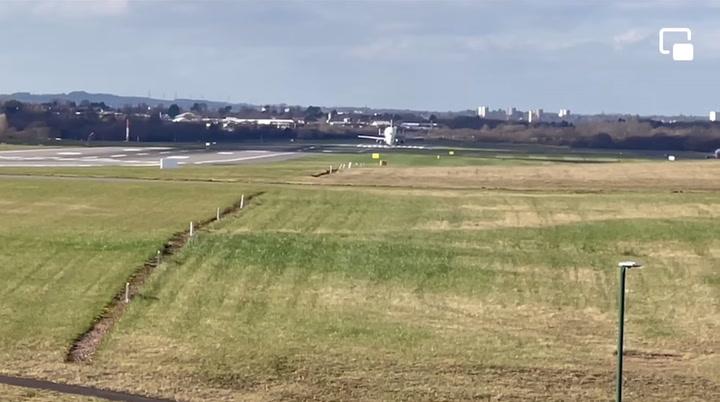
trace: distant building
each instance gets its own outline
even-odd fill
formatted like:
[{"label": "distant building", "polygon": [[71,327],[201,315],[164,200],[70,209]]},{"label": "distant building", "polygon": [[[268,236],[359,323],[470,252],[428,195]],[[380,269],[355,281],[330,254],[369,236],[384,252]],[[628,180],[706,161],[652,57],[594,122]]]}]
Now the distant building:
[{"label": "distant building", "polygon": [[225,129],[231,129],[235,126],[241,125],[258,126],[270,126],[278,128],[293,128],[302,123],[293,119],[278,119],[274,118],[264,119],[248,119],[231,117],[227,117],[219,121]]},{"label": "distant building", "polygon": [[718,119],[720,116],[720,112],[712,111],[710,111],[709,114],[709,121],[714,122],[718,121]]},{"label": "distant building", "polygon": [[486,106],[479,106],[477,112],[477,116],[482,119],[495,120],[501,120],[505,119],[509,120],[511,117],[506,113],[512,113],[517,114],[513,117],[518,117],[517,115],[518,112],[514,108],[508,109],[508,111],[501,109],[493,110]]},{"label": "distant building", "polygon": [[404,129],[412,131],[426,130],[430,130],[433,128],[437,127],[437,123],[431,122],[402,122],[399,126]]},{"label": "distant building", "polygon": [[489,109],[488,106],[482,106],[478,107],[478,117],[483,118],[487,118],[488,116]]},{"label": "distant building", "polygon": [[343,120],[329,120],[328,119],[327,124],[335,126],[335,125],[342,126],[351,126],[353,125],[353,121],[351,117],[345,117],[341,119]]},{"label": "distant building", "polygon": [[326,122],[328,123],[332,121],[335,116],[337,112],[334,110],[327,113],[327,117]]},{"label": "distant building", "polygon": [[558,117],[561,118],[566,118],[570,116],[570,110],[568,109],[560,109],[558,113]]},{"label": "distant building", "polygon": [[536,110],[529,110],[527,113],[527,121],[530,123],[534,123],[542,121],[543,113],[543,109],[538,109]]}]

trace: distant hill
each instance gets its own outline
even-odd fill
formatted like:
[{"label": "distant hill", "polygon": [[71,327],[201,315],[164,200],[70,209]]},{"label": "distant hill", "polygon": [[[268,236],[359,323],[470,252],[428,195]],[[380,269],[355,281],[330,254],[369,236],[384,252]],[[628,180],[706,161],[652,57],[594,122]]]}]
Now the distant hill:
[{"label": "distant hill", "polygon": [[25,92],[21,92],[9,94],[0,94],[0,101],[4,101],[12,99],[26,103],[42,103],[57,100],[71,101],[79,103],[85,100],[95,103],[103,102],[107,105],[116,108],[128,105],[135,105],[144,103],[150,106],[155,106],[161,104],[168,106],[174,103],[179,105],[182,109],[188,109],[195,103],[206,103],[210,109],[215,109],[224,106],[252,106],[248,104],[238,103],[235,104],[226,102],[191,99],[176,99],[172,100],[133,96],[125,96],[110,94],[102,94],[90,93],[83,91],[74,91],[69,93],[49,94],[33,94]]}]

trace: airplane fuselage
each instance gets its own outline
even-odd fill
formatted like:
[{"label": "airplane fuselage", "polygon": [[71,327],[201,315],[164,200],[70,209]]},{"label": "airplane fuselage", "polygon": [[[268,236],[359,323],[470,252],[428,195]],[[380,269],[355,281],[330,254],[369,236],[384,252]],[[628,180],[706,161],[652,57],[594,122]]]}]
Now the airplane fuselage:
[{"label": "airplane fuselage", "polygon": [[359,135],[358,138],[369,139],[375,140],[379,144],[383,144],[389,146],[394,146],[404,141],[398,136],[398,128],[394,126],[390,126],[385,128],[382,130],[378,129],[378,136],[373,136]]}]

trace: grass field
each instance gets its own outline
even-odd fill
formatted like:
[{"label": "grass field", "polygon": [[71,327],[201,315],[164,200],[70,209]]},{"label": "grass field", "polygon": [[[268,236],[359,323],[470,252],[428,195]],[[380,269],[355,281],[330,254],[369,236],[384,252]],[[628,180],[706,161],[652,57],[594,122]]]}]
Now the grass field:
[{"label": "grass field", "polygon": [[212,217],[216,207],[229,205],[239,197],[242,189],[236,185],[156,183],[148,184],[46,179],[1,179],[0,185],[0,274],[3,279],[0,283],[0,323],[0,355],[5,367],[13,367],[13,362],[44,362],[62,360],[70,341],[86,328],[102,307],[122,285],[129,273],[155,251],[171,233],[184,229],[190,220]]},{"label": "grass field", "polygon": [[[38,257],[44,264],[102,266],[119,277],[74,275],[66,268],[30,281],[14,281],[4,289],[24,319],[0,334],[13,340],[2,357],[12,357],[5,370],[187,400],[610,400],[613,394],[616,324],[617,261],[639,258],[648,268],[628,275],[626,394],[632,400],[720,400],[720,331],[720,225],[720,200],[713,179],[715,165],[699,163],[639,163],[600,165],[479,166],[475,167],[431,166],[432,160],[406,160],[406,167],[368,168],[308,179],[326,157],[268,165],[178,170],[178,179],[207,178],[225,170],[230,177],[249,177],[255,189],[266,191],[240,214],[216,223],[157,271],[102,346],[92,365],[66,365],[48,351],[59,349],[82,321],[117,287],[97,285],[122,278],[120,265],[144,259],[162,237],[185,224],[180,218],[233,198],[239,184],[89,182],[108,188],[81,191],[83,180],[0,179],[0,194],[14,194],[14,203],[0,210],[3,223],[17,209],[38,215],[31,223],[18,218],[3,231],[6,252],[31,247],[31,228],[45,227],[39,244],[55,253]],[[110,212],[102,225],[87,217],[69,232],[61,226],[82,214],[68,207],[59,214],[50,205],[95,205]],[[203,188],[192,210],[164,213],[190,186]],[[98,293],[83,300],[67,300],[72,282]],[[75,247],[112,238],[116,255],[90,247]],[[22,260],[36,258],[29,252],[9,256],[2,266]],[[159,196],[148,189],[165,185],[171,195]],[[72,316],[53,305],[72,302]],[[31,293],[43,296],[29,306],[22,303]],[[60,289],[51,299],[43,286]],[[40,340],[25,344],[22,337]]]},{"label": "grass field", "polygon": [[[720,229],[712,222],[720,213],[720,199],[710,194],[675,195],[671,194],[547,195],[462,192],[416,195],[393,191],[331,190],[290,190],[267,193],[240,219],[219,225],[157,275],[101,353],[101,360],[146,372],[161,363],[164,377],[153,379],[164,387],[173,388],[173,375],[191,381],[199,399],[224,397],[230,389],[238,399],[400,399],[405,400],[468,399],[483,395],[505,399],[606,399],[611,397],[615,322],[616,261],[641,257],[650,268],[629,277],[628,348],[637,354],[628,360],[629,394],[642,399],[720,397],[720,361],[710,352],[719,346],[718,288],[720,277],[715,270],[720,254]],[[184,397],[192,397],[179,386],[174,391]]]},{"label": "grass field", "polygon": [[35,146],[27,145],[18,145],[12,144],[0,143],[0,151],[8,151],[24,149],[32,148]]},{"label": "grass field", "polygon": [[[14,167],[0,168],[0,175],[30,175],[113,178],[129,178],[159,180],[209,180],[221,182],[241,182],[270,183],[274,182],[319,183],[310,179],[311,175],[327,170],[332,166],[335,170],[341,164],[353,163],[356,167],[361,163],[364,169],[379,169],[377,160],[373,160],[370,153],[363,154],[309,154],[305,157],[286,161],[266,164],[251,164],[240,166],[185,166],[180,169],[160,170],[156,167],[125,167],[111,166],[88,169],[83,167],[32,168]],[[417,154],[407,153],[381,153],[381,157],[392,167],[406,167],[410,168],[425,167],[446,167],[453,168],[461,166],[500,166],[504,167],[523,165],[536,166],[562,164],[576,164],[581,161],[603,164],[617,160],[601,155],[594,155],[579,157],[570,154],[549,156],[512,153],[494,156],[484,156],[480,157],[465,155],[459,151],[456,155],[451,157],[444,151],[439,160],[434,153]]]},{"label": "grass field", "polygon": [[55,392],[47,391],[30,390],[25,388],[4,385],[0,383],[0,400],[5,401],[47,402],[100,402],[104,400],[88,397],[76,396],[63,394]]}]

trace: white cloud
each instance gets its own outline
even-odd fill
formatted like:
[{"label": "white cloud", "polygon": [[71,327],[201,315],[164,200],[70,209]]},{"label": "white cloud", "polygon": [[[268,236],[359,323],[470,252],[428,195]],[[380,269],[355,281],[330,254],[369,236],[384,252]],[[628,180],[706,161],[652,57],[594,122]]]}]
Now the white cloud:
[{"label": "white cloud", "polygon": [[613,38],[613,44],[615,48],[619,50],[623,48],[643,41],[649,38],[652,34],[649,32],[636,29],[631,29],[616,35]]},{"label": "white cloud", "polygon": [[384,35],[371,42],[351,47],[347,52],[351,57],[369,60],[422,60],[431,57],[441,57],[447,60],[461,60],[470,57],[475,53],[498,52],[559,52],[594,42],[586,36],[566,35],[546,33],[542,35],[500,34],[468,35]]},{"label": "white cloud", "polygon": [[534,33],[519,34],[493,34],[462,37],[462,43],[468,49],[474,51],[533,51],[548,52],[561,51],[577,47],[592,42],[590,39],[580,35],[560,34],[551,32]]}]

